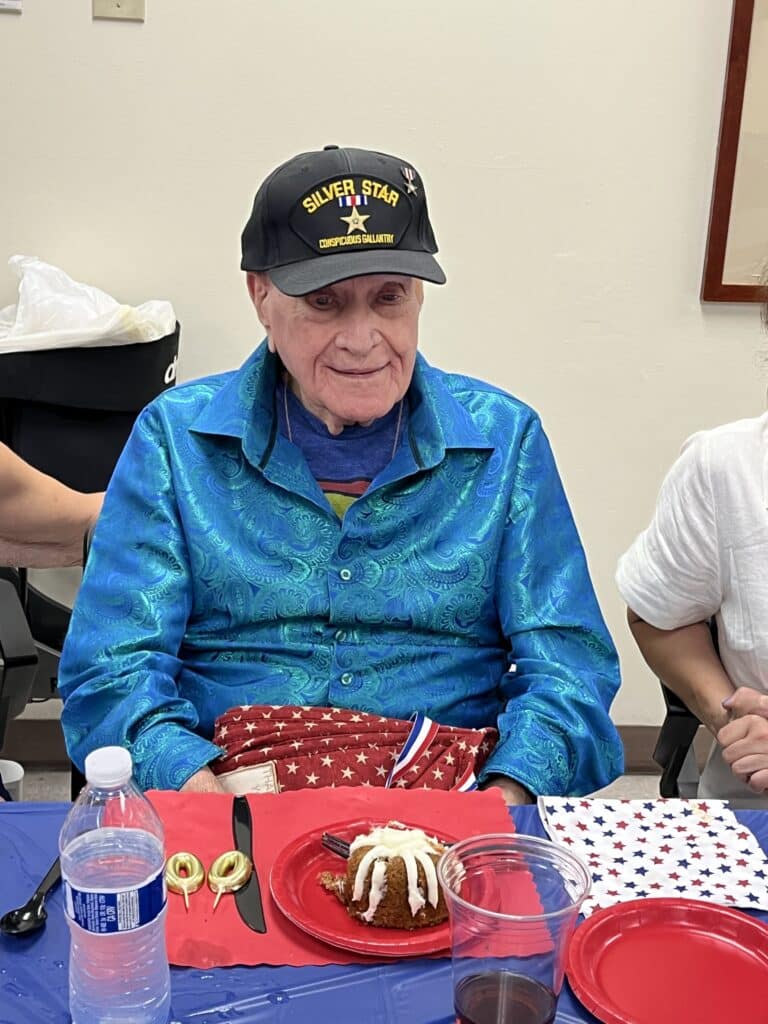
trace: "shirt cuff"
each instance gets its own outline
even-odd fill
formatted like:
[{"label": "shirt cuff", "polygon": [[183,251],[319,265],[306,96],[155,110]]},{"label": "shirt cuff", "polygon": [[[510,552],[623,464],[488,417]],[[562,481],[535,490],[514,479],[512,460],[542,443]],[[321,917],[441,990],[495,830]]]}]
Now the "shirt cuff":
[{"label": "shirt cuff", "polygon": [[224,754],[222,748],[176,723],[159,723],[141,735],[131,747],[134,764],[134,777],[141,789],[178,790],[195,773]]},{"label": "shirt cuff", "polygon": [[478,778],[478,784],[482,785],[492,776],[497,775],[506,776],[529,791],[535,800],[540,794],[544,792],[546,787],[542,788],[537,785],[537,781],[518,759],[511,755],[513,745],[511,739],[504,741],[500,740],[480,772]]}]

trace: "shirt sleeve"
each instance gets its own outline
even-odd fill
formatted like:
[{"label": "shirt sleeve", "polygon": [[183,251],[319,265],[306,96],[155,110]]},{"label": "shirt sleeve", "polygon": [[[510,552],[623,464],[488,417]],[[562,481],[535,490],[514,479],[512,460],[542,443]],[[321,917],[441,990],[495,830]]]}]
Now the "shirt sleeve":
[{"label": "shirt sleeve", "polygon": [[620,593],[630,608],[656,628],[669,630],[709,619],[723,603],[718,539],[706,437],[700,434],[689,440],[663,482],[651,523],[619,561],[616,578]]},{"label": "shirt sleeve", "polygon": [[176,503],[164,429],[157,410],[151,405],[140,415],[110,483],[94,537],[60,664],[59,690],[64,700],[62,723],[70,757],[81,769],[87,753],[104,745],[120,745],[132,751],[135,777],[142,788],[177,789],[195,772],[222,753],[221,749],[194,732],[199,719],[194,705],[180,696],[176,683],[181,667],[179,651],[192,605],[189,558]]},{"label": "shirt sleeve", "polygon": [[494,773],[510,776],[536,795],[583,795],[605,786],[623,771],[623,747],[608,710],[619,685],[618,658],[595,597],[579,538],[547,439],[537,418],[532,419],[522,441],[497,577],[497,602],[502,628],[510,643],[513,669],[501,679],[500,690],[505,706],[497,721],[501,739],[481,772],[481,782]]}]

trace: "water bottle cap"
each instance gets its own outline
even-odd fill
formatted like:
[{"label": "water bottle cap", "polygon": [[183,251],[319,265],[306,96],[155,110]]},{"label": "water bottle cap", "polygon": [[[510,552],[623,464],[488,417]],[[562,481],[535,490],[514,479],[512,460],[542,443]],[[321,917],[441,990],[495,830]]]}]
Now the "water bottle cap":
[{"label": "water bottle cap", "polygon": [[109,746],[100,748],[90,753],[85,760],[85,775],[88,783],[98,787],[110,787],[125,784],[131,777],[133,768],[131,754],[127,749],[116,746]]}]

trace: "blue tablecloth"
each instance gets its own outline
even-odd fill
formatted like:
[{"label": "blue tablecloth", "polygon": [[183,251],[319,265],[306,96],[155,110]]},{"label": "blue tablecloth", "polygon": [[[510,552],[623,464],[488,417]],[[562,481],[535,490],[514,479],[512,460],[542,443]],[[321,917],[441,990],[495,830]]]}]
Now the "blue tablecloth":
[{"label": "blue tablecloth", "polygon": [[[225,968],[205,971],[185,968],[172,968],[172,1024],[218,1024],[225,1021],[241,1024],[298,1024],[324,1022],[366,1024],[448,1024],[453,1022],[450,961],[417,959],[391,965],[312,967]],[[68,962],[69,940],[59,888],[47,903],[49,917],[45,929],[28,938],[0,937],[0,1024],[66,1024],[68,1020]],[[58,833],[69,805],[55,803],[23,803],[0,806],[0,914],[26,900],[56,856]],[[556,1024],[576,1024],[596,1021],[577,1002],[566,984],[560,999]],[[764,849],[768,849],[768,812],[739,812],[737,816],[753,831]],[[535,835],[545,835],[534,807],[514,809],[513,815],[518,831]],[[766,921],[768,914],[755,914]]]}]

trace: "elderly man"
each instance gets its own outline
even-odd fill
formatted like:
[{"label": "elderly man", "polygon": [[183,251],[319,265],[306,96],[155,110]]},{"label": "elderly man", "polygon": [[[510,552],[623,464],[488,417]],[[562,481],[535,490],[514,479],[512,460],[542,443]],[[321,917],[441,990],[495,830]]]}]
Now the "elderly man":
[{"label": "elderly man", "polygon": [[141,416],[110,485],[62,662],[63,723],[71,755],[77,764],[96,746],[115,743],[131,748],[139,782],[146,787],[210,790],[219,786],[209,766],[223,751],[211,742],[216,717],[231,707],[256,703],[350,708],[403,719],[420,710],[441,724],[474,727],[497,725],[501,738],[482,770],[481,785],[499,785],[509,803],[529,802],[536,794],[581,794],[605,785],[621,771],[621,747],[607,711],[618,684],[617,658],[594,597],[582,549],[545,435],[533,410],[489,384],[435,370],[416,352],[424,280],[443,283],[421,178],[409,163],[385,154],[331,146],[295,157],[276,169],[261,186],[243,234],[242,267],[266,340],[238,371],[180,386],[155,400]]}]

